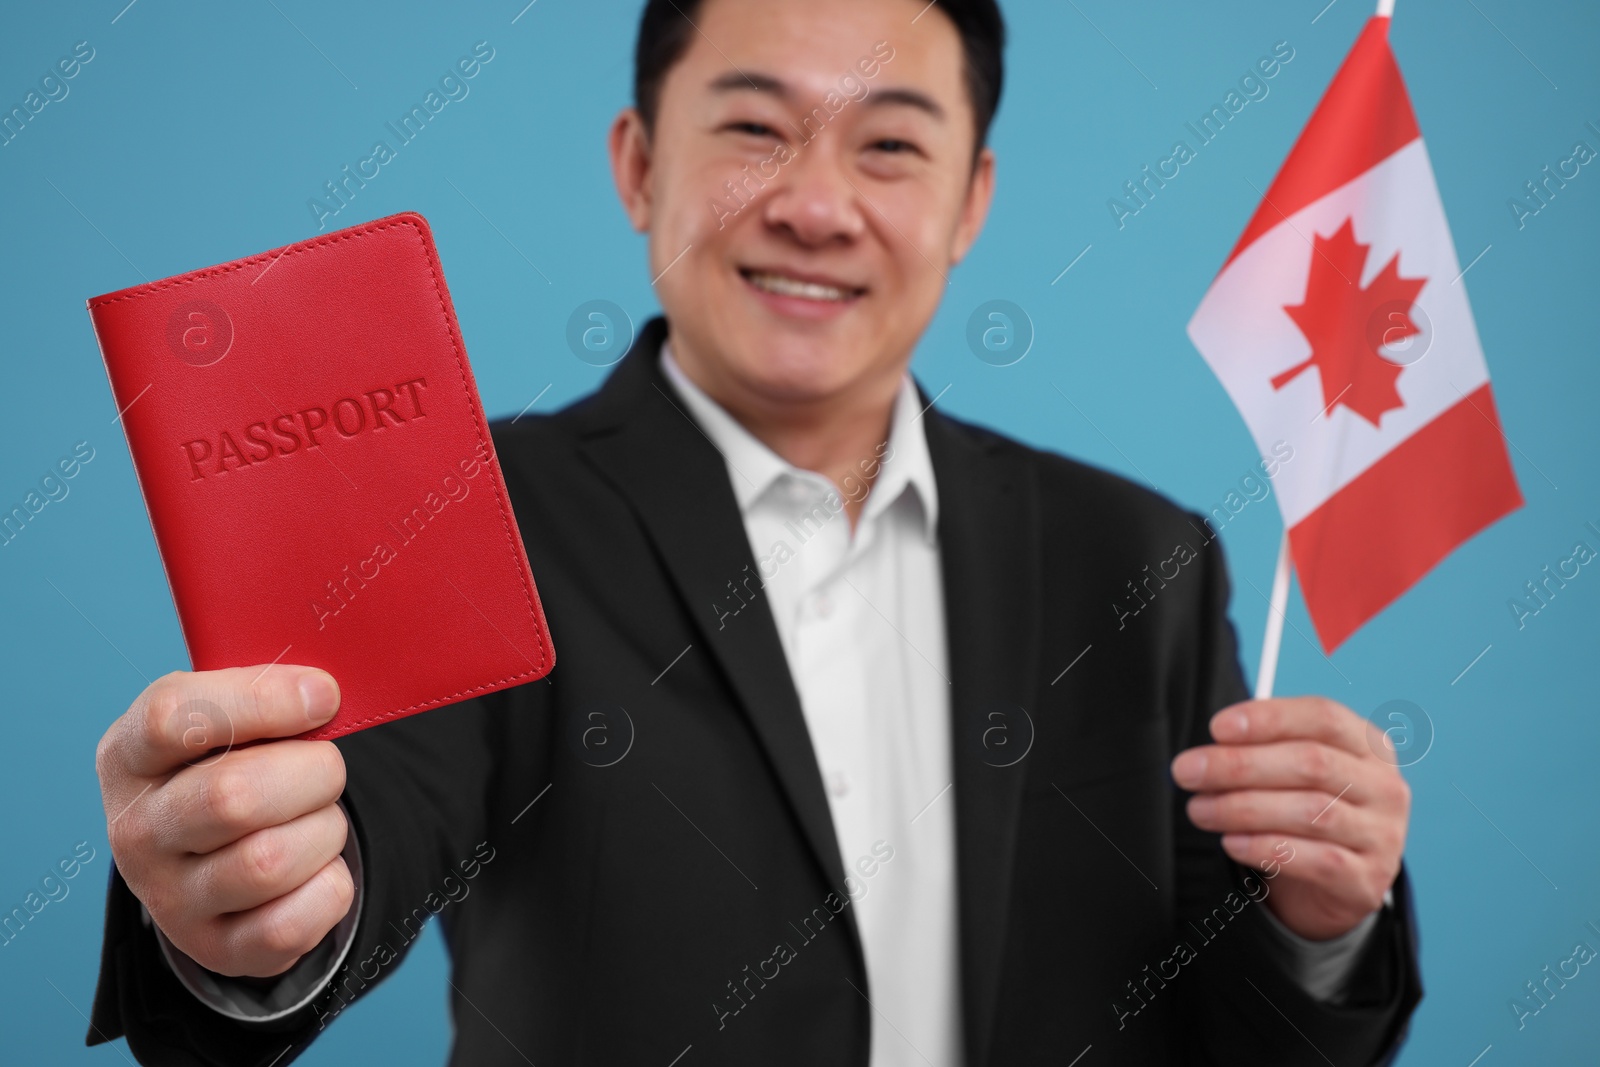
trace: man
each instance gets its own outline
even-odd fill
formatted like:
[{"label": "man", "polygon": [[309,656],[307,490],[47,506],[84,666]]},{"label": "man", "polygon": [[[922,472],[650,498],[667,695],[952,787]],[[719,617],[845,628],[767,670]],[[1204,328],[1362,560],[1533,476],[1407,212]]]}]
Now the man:
[{"label": "man", "polygon": [[[951,271],[978,236],[993,189],[995,158],[983,141],[1000,94],[1002,27],[992,1],[651,0],[640,25],[635,102],[611,129],[613,173],[630,220],[647,234],[664,318],[651,322],[600,392],[553,416],[496,427],[495,443],[562,659],[550,678],[328,743],[282,740],[332,716],[337,680],[288,664],[163,677],[107,732],[97,756],[117,864],[91,1042],[122,1034],[145,1063],[285,1064],[350,1002],[388,974],[429,916],[440,914],[453,957],[454,1063],[966,1064],[1377,1063],[1390,1056],[1420,995],[1401,859],[1409,796],[1380,736],[1349,710],[1318,698],[1245,702],[1220,554],[1201,520],[1124,481],[943,416],[905,372]],[[266,740],[207,760],[182,709],[215,704],[236,740]],[[1132,586],[1150,597],[1138,615],[1104,612]]]}]

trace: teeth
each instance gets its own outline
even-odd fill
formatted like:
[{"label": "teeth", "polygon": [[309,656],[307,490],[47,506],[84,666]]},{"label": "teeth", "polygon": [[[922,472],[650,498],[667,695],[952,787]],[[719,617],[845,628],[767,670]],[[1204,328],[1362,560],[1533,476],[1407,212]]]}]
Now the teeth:
[{"label": "teeth", "polygon": [[761,289],[775,294],[822,301],[842,301],[849,298],[851,293],[836,287],[802,281],[774,274],[750,272],[747,276],[754,285]]}]

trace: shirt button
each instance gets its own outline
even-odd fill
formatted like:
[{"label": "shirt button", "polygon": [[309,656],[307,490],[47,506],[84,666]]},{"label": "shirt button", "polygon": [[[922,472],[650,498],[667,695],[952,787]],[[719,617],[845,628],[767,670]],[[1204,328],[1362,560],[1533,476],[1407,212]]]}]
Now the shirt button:
[{"label": "shirt button", "polygon": [[849,780],[842,772],[830,772],[827,781],[828,792],[835,797],[843,797],[849,793]]},{"label": "shirt button", "polygon": [[826,593],[817,593],[812,598],[812,607],[816,616],[825,619],[833,615],[834,605],[832,598]]}]

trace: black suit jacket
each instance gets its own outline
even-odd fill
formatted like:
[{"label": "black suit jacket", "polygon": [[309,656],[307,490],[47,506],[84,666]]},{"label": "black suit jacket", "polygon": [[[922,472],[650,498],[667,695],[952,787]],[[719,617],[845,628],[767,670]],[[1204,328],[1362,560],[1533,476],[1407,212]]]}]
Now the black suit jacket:
[{"label": "black suit jacket", "polygon": [[[756,1064],[866,1064],[875,1015],[823,783],[722,458],[690,418],[657,366],[666,324],[655,319],[599,391],[555,415],[498,424],[493,435],[560,658],[548,679],[343,738],[349,807],[367,868],[356,942],[335,985],[308,1009],[277,1024],[236,1024],[196,1002],[168,971],[129,891],[114,875],[90,1042],[123,1034],[143,1063],[261,1065],[310,1042],[347,1002],[386,977],[431,911],[440,914],[453,961],[454,1064]],[[1206,740],[1209,715],[1247,695],[1228,618],[1226,569],[1202,521],[1122,479],[928,410],[924,420],[937,483],[951,678],[962,1005],[968,1067],[1047,1063],[1120,1064],[1373,1064],[1392,1055],[1421,994],[1405,876],[1361,963],[1354,995],[1339,1008],[1314,1001],[1271,961],[1261,906],[1214,836],[1190,825],[1166,765],[1178,750]],[[1132,615],[1129,582],[1140,583],[1145,607]]]}]

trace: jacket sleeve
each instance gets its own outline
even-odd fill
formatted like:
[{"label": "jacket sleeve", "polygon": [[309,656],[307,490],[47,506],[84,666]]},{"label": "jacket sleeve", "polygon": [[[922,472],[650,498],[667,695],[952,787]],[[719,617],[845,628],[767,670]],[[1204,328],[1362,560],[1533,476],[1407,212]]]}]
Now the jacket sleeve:
[{"label": "jacket sleeve", "polygon": [[[1407,876],[1403,867],[1392,889],[1392,905],[1381,909],[1336,998],[1319,999],[1300,981],[1281,950],[1262,901],[1271,891],[1270,880],[1233,862],[1221,848],[1221,835],[1196,828],[1186,816],[1187,792],[1175,788],[1174,822],[1180,887],[1176,927],[1182,936],[1202,940],[1216,924],[1216,909],[1242,912],[1225,935],[1196,948],[1193,966],[1202,972],[1183,982],[1185,1029],[1201,1039],[1189,1044],[1189,1062],[1196,1065],[1252,1062],[1271,1049],[1271,1061],[1280,1065],[1387,1064],[1397,1052],[1421,994],[1415,928]],[[1186,722],[1176,723],[1178,749],[1210,743],[1209,722],[1217,710],[1250,697],[1239,661],[1236,636],[1227,614],[1229,583],[1219,542],[1211,540],[1202,551],[1204,589],[1194,664],[1195,692]]]},{"label": "jacket sleeve", "polygon": [[542,687],[535,685],[495,693],[413,716],[336,740],[347,765],[345,804],[363,857],[362,909],[346,959],[318,996],[296,1011],[269,1022],[245,1022],[224,1015],[189,992],[168,965],[143,910],[116,870],[111,873],[100,971],[87,1041],[92,1046],[123,1036],[140,1064],[218,1067],[282,1067],[293,1060],[348,1004],[375,986],[396,967],[428,918],[444,908],[447,879],[478,859],[474,849],[485,840],[486,808],[497,770],[498,726],[508,704],[530,705]]}]

